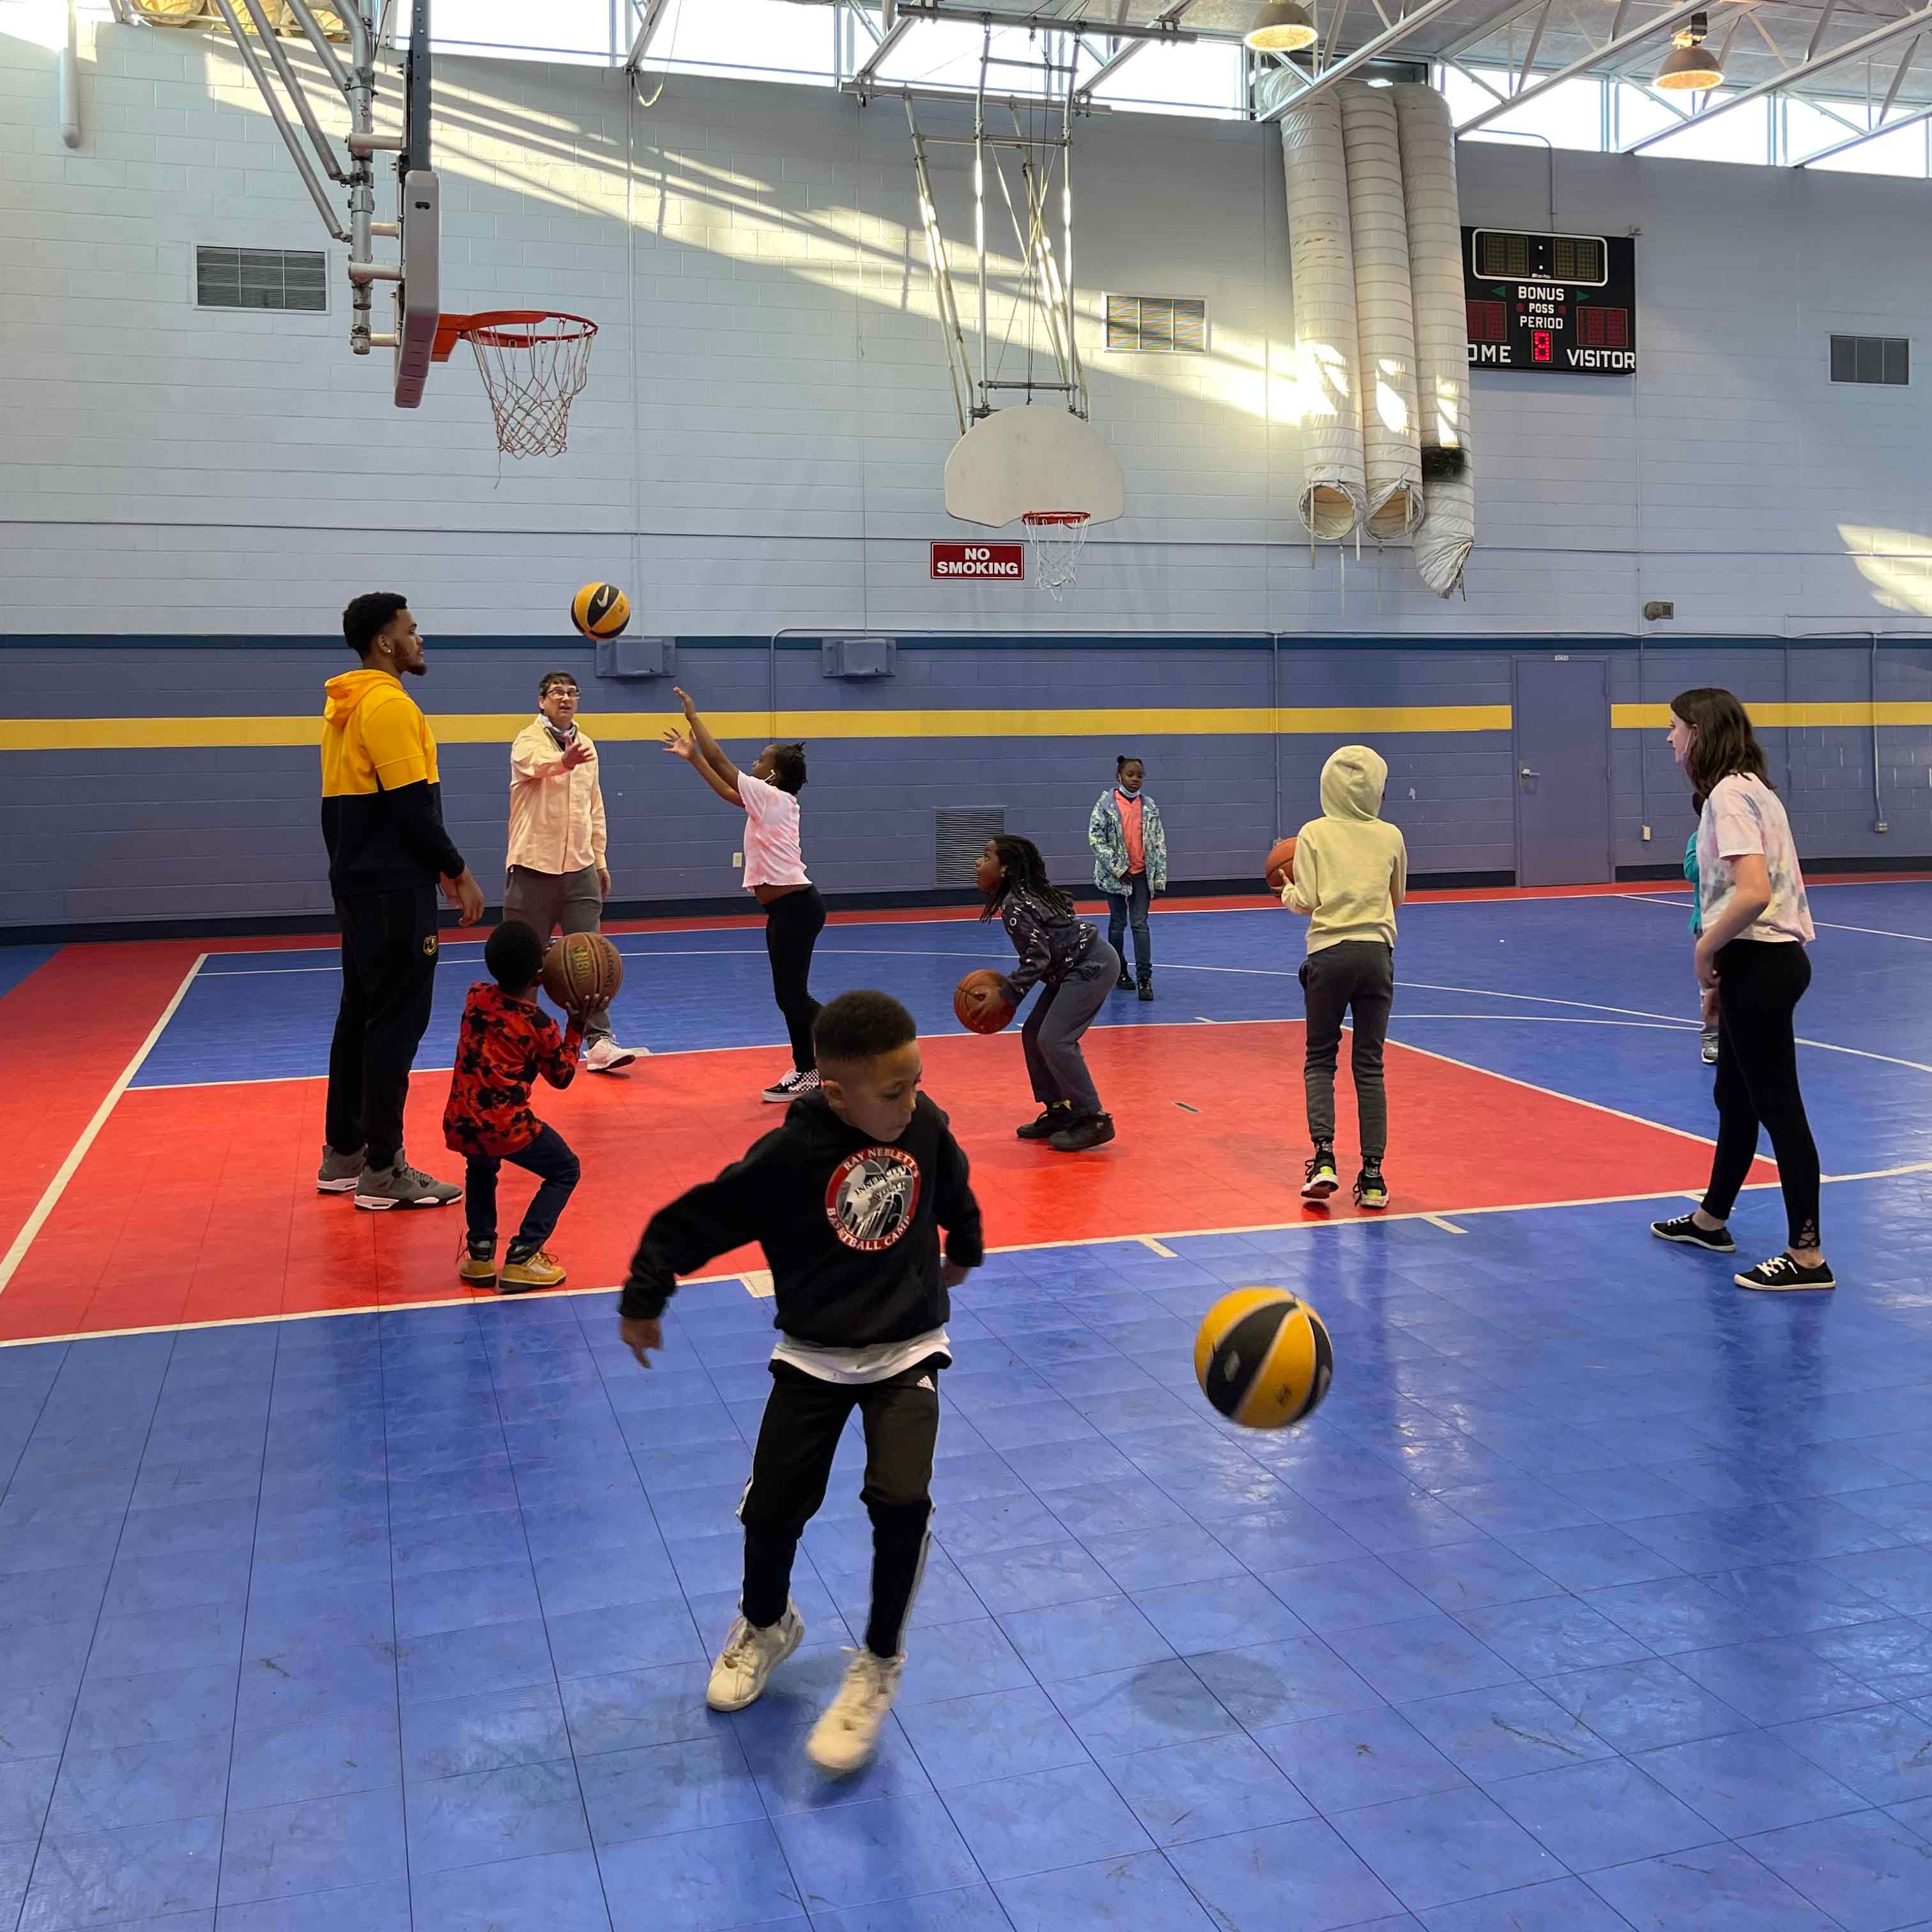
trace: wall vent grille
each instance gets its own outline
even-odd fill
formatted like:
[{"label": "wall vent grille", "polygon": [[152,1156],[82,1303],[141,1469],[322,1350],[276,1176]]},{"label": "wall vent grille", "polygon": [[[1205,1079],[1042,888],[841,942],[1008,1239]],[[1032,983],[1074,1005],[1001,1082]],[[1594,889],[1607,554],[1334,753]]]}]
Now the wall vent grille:
[{"label": "wall vent grille", "polygon": [[1006,828],[1004,808],[938,808],[934,813],[934,882],[940,886],[974,885],[975,865],[988,838],[1003,834]]},{"label": "wall vent grille", "polygon": [[196,304],[202,308],[320,313],[328,310],[326,257],[322,251],[271,250],[198,246],[196,250]]},{"label": "wall vent grille", "polygon": [[1905,386],[1910,384],[1910,345],[1908,339],[1834,334],[1830,338],[1830,380],[1835,383]]},{"label": "wall vent grille", "polygon": [[1106,350],[1112,353],[1205,353],[1207,328],[1205,300],[1196,298],[1109,295],[1106,298]]}]

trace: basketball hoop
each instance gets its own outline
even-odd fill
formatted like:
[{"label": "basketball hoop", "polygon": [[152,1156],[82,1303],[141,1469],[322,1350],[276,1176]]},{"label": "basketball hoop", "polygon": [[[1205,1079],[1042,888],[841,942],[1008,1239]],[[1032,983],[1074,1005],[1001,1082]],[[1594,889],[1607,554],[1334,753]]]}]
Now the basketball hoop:
[{"label": "basketball hoop", "polygon": [[1036,511],[1022,513],[1022,519],[1033,556],[1036,579],[1058,602],[1065,587],[1076,580],[1077,561],[1086,542],[1091,514],[1086,511]]},{"label": "basketball hoop", "polygon": [[444,314],[439,321],[434,358],[446,361],[458,339],[469,341],[491,405],[500,452],[517,457],[558,454],[566,448],[570,404],[586,385],[590,351],[598,326],[586,318],[559,312],[506,310],[470,315]]}]

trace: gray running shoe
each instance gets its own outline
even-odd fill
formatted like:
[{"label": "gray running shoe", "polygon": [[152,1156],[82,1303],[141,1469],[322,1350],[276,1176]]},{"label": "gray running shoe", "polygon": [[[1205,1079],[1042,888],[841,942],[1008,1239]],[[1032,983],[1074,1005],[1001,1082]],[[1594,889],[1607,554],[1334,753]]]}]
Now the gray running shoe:
[{"label": "gray running shoe", "polygon": [[357,1208],[379,1211],[395,1208],[432,1208],[449,1204],[461,1198],[463,1190],[460,1186],[440,1182],[409,1166],[400,1153],[394,1166],[385,1170],[365,1167],[357,1184],[355,1199]]},{"label": "gray running shoe", "polygon": [[316,1178],[317,1192],[334,1193],[352,1192],[357,1188],[366,1166],[364,1150],[360,1148],[350,1153],[340,1152],[326,1142]]}]

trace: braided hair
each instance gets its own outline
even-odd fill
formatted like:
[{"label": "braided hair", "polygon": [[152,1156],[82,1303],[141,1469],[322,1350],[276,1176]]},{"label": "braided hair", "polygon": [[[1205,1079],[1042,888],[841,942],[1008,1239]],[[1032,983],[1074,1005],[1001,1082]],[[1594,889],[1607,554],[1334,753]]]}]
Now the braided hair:
[{"label": "braided hair", "polygon": [[1071,896],[1051,883],[1041,854],[1032,841],[1020,837],[998,834],[990,841],[1003,872],[998,886],[988,897],[980,915],[982,920],[990,920],[1010,893],[1017,891],[1031,897],[1054,914],[1071,916],[1075,908]]}]

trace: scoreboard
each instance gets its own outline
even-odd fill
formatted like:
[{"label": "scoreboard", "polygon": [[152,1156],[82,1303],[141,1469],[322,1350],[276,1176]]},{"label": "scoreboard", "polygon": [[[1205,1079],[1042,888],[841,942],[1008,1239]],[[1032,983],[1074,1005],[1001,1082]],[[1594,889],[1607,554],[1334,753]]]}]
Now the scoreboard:
[{"label": "scoreboard", "polygon": [[1633,238],[1549,234],[1466,226],[1462,230],[1469,364],[1477,367],[1610,376],[1633,375],[1636,368],[1634,243]]}]

